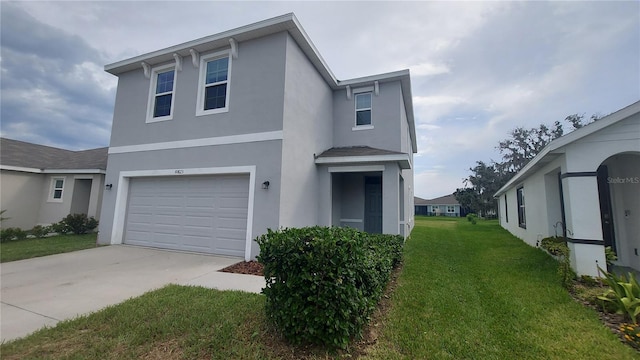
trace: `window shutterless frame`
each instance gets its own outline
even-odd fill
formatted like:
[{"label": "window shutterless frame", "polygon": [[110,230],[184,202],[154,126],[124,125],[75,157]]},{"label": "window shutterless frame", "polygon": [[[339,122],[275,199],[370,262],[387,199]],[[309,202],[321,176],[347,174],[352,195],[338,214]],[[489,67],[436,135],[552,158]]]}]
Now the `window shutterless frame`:
[{"label": "window shutterless frame", "polygon": [[355,125],[354,130],[361,127],[372,128],[372,92],[365,92],[363,93],[358,93],[354,95],[355,103]]},{"label": "window shutterless frame", "polygon": [[49,199],[47,200],[50,202],[62,202],[63,200],[65,177],[55,177],[51,179]]},{"label": "window shutterless frame", "polygon": [[173,115],[175,100],[175,94],[177,75],[175,68],[175,64],[168,64],[162,66],[154,67],[151,72],[148,104],[147,109],[147,115],[146,122],[149,123],[173,119]]},{"label": "window shutterless frame", "polygon": [[524,189],[523,187],[519,187],[518,189],[517,187],[517,196],[518,214],[518,218],[519,226],[526,229],[526,222],[525,201],[525,196]]},{"label": "window shutterless frame", "polygon": [[199,78],[196,111],[196,116],[206,115],[227,112],[228,110],[230,95],[230,83],[232,59],[228,50],[225,51],[202,55],[200,59],[199,69]]}]

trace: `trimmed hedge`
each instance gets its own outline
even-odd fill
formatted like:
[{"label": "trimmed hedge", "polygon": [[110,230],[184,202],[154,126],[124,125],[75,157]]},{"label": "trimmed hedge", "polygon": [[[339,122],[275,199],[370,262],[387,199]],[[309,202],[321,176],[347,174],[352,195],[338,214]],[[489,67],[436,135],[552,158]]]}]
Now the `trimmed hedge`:
[{"label": "trimmed hedge", "polygon": [[290,342],[296,344],[307,343],[323,345],[332,348],[345,348],[353,337],[359,336],[371,313],[375,308],[389,280],[391,271],[401,261],[404,238],[398,235],[369,234],[350,228],[307,227],[269,231],[257,239],[261,251],[258,259],[264,266],[264,274],[267,285],[263,292],[266,297],[266,315]]}]

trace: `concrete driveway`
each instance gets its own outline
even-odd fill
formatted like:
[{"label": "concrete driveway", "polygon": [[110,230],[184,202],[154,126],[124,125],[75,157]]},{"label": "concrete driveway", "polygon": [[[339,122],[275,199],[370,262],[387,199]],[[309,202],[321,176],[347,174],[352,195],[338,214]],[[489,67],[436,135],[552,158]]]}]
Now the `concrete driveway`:
[{"label": "concrete driveway", "polygon": [[1,280],[1,313],[0,322],[2,342],[22,337],[45,326],[54,326],[57,322],[95,311],[168,284],[193,285],[226,290],[240,290],[257,293],[265,286],[264,277],[224,273],[217,271],[242,259],[170,251],[122,245],[113,245],[80,251],[0,264]]}]

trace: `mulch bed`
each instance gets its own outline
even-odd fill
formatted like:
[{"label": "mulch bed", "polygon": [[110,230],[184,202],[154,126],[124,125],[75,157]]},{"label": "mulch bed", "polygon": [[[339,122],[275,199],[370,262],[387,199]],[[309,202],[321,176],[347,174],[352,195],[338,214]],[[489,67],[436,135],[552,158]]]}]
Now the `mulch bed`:
[{"label": "mulch bed", "polygon": [[244,261],[238,263],[237,263],[222,269],[219,271],[223,272],[252,275],[263,276],[264,265],[256,261],[250,261],[248,262]]}]

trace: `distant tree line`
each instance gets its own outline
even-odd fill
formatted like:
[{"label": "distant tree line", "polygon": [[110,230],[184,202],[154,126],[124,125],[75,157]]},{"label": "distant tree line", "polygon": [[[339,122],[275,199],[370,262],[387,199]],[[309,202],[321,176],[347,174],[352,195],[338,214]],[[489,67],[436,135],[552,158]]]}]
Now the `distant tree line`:
[{"label": "distant tree line", "polygon": [[[552,126],[541,124],[537,127],[527,129],[523,127],[518,127],[510,131],[507,138],[499,142],[497,148],[501,156],[501,161],[491,160],[488,164],[484,161],[476,161],[476,166],[469,169],[471,174],[463,180],[464,187],[456,189],[454,196],[465,212],[477,213],[483,216],[493,216],[497,214],[497,201],[492,196],[544,148],[552,141],[564,135],[563,123],[556,120]],[[586,120],[584,114],[574,114],[567,117],[563,120],[571,126],[570,132],[602,118],[595,114]]]}]

